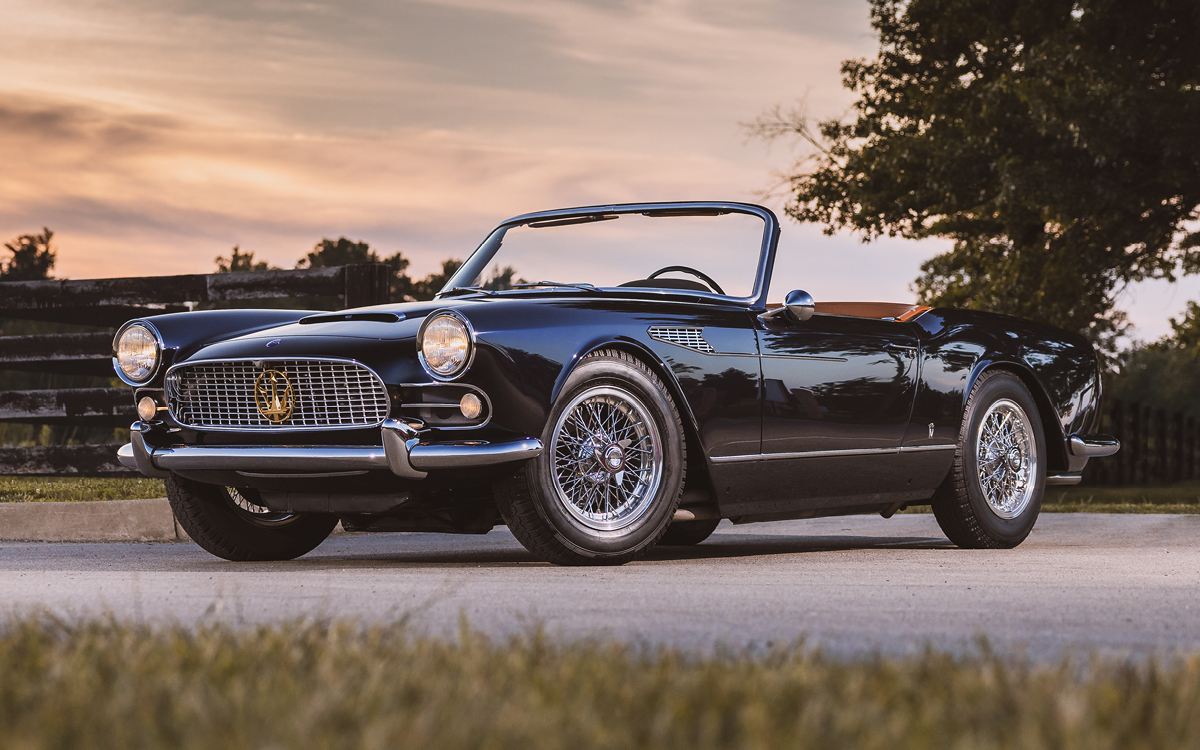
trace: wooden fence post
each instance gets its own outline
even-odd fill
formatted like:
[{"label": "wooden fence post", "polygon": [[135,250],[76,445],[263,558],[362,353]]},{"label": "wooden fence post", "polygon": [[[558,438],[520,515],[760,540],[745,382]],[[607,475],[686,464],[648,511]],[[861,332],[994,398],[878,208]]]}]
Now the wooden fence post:
[{"label": "wooden fence post", "polygon": [[381,263],[347,265],[345,269],[345,279],[344,304],[347,309],[388,303],[390,297],[391,267]]},{"label": "wooden fence post", "polygon": [[1188,416],[1186,422],[1186,446],[1185,450],[1186,462],[1186,480],[1196,480],[1196,474],[1195,470],[1196,464],[1196,421],[1194,417]]},{"label": "wooden fence post", "polygon": [[1173,416],[1173,430],[1174,442],[1173,449],[1171,482],[1174,483],[1181,481],[1184,477],[1184,416],[1182,411],[1176,411]]}]

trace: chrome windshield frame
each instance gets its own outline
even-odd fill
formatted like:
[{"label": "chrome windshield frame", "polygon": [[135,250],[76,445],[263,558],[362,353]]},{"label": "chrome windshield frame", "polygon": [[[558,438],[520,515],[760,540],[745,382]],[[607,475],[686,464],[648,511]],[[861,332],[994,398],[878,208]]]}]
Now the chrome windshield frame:
[{"label": "chrome windshield frame", "polygon": [[[661,211],[712,211],[756,216],[764,222],[764,226],[754,287],[750,296],[742,297],[690,290],[689,295],[710,297],[716,300],[745,304],[752,309],[766,309],[766,300],[781,227],[776,216],[770,209],[756,204],[713,201],[614,204],[560,209],[530,213],[513,217],[496,226],[456,272],[451,276],[435,298],[440,300],[445,291],[464,286],[486,268],[500,248],[499,241],[510,228],[545,221],[610,214],[634,214]],[[598,290],[610,290],[610,287],[597,287]]]}]

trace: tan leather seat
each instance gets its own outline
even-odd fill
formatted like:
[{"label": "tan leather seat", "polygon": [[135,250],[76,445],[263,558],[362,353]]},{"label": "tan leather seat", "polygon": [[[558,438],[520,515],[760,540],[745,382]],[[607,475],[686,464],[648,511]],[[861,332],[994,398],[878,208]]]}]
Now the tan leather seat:
[{"label": "tan leather seat", "polygon": [[[858,302],[817,302],[815,306],[815,312],[823,314],[890,320],[898,322],[906,322],[933,308],[916,304],[900,303]],[[767,303],[767,309],[772,310],[782,307],[782,303]]]},{"label": "tan leather seat", "polygon": [[916,304],[898,303],[868,302],[817,302],[815,306],[815,312],[827,314],[866,318],[889,319],[901,322],[913,319],[922,313],[933,308]]}]

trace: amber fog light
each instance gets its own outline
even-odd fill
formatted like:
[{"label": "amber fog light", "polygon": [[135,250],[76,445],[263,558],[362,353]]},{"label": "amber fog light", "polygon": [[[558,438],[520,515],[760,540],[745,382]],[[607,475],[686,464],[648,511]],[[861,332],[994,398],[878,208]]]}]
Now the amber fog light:
[{"label": "amber fog light", "polygon": [[140,399],[137,405],[137,413],[139,418],[143,421],[151,421],[156,417],[158,408],[157,403],[150,396],[145,396]]},{"label": "amber fog light", "polygon": [[473,393],[467,393],[460,401],[460,410],[463,416],[468,419],[476,419],[482,412],[482,403],[479,397]]}]

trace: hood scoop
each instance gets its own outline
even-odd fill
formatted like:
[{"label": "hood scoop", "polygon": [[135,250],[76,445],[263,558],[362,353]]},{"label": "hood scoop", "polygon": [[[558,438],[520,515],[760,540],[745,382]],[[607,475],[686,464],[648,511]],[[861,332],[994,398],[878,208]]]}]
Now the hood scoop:
[{"label": "hood scoop", "polygon": [[297,321],[301,325],[358,321],[367,321],[388,323],[401,322],[405,317],[401,314],[386,312],[362,312],[358,313],[330,313],[308,316]]}]

